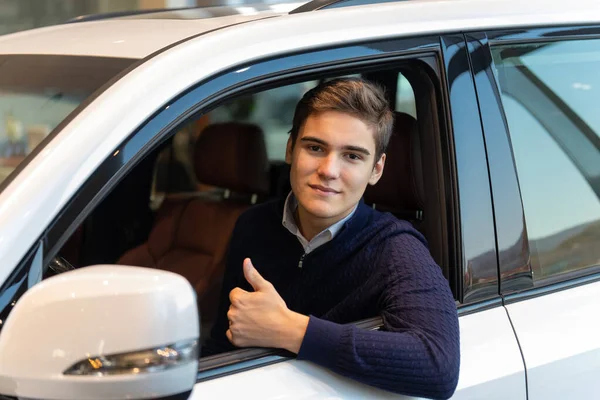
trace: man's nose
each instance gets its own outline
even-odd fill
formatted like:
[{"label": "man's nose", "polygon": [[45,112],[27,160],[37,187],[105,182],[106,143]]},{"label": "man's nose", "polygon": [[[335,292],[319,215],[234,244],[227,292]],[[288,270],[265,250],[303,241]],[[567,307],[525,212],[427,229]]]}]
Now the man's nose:
[{"label": "man's nose", "polygon": [[340,163],[337,156],[332,153],[326,157],[322,158],[317,171],[320,176],[326,179],[334,179],[338,177],[340,172]]}]

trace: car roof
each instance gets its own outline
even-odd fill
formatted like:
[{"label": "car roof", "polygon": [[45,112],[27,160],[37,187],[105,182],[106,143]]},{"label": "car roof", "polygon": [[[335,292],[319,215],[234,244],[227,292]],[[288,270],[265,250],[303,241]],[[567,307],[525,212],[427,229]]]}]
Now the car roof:
[{"label": "car roof", "polygon": [[[0,54],[47,54],[121,57],[139,59],[184,40],[215,30],[265,18],[279,17],[303,5],[305,9],[310,9],[310,3],[301,2],[273,5],[244,5],[232,7],[214,7],[146,13],[135,16],[59,25],[0,36]],[[563,22],[563,13],[578,8],[587,8],[591,11],[582,23],[600,22],[600,4],[595,0],[569,0],[568,4],[563,0],[532,0],[525,3],[521,0],[427,0],[400,1],[391,4],[386,0],[373,0],[373,4],[385,2],[382,7],[392,5],[403,11],[403,20],[413,23],[430,23],[432,27],[445,24],[447,20],[460,21],[464,30],[500,27],[521,26],[526,24],[535,25],[537,20],[544,24]],[[356,0],[332,1],[330,5],[356,4]],[[327,12],[333,19],[338,9],[320,10],[310,14]],[[437,12],[441,6],[448,11],[451,2],[451,14]],[[355,7],[376,7],[379,5],[369,4]],[[306,13],[285,16],[292,18]],[[313,3],[323,3],[323,0],[317,0]],[[224,16],[213,15],[233,14]]]},{"label": "car roof", "polygon": [[[310,9],[310,3],[301,2],[273,5],[246,5],[227,7],[214,7],[146,13],[129,17],[65,24],[0,36],[0,54],[47,54],[119,57],[139,59],[184,40],[215,30],[265,18],[279,17],[303,5],[305,9]],[[390,3],[385,0],[372,0],[373,3],[387,2],[380,5],[362,5],[356,7],[384,7],[392,5],[402,11],[404,23],[410,21],[409,25],[426,22],[433,28],[438,25],[443,27],[450,20],[465,30],[530,25],[560,23],[564,20],[563,14],[576,8],[590,10],[585,19],[566,21],[586,23],[600,22],[600,2],[593,0],[536,0],[524,2],[520,0],[415,0]],[[334,19],[337,8],[284,16],[294,18],[301,15],[326,13]],[[356,0],[336,1],[330,0],[331,5],[356,4]],[[440,7],[452,14],[438,12]],[[325,0],[317,0],[311,3],[321,3]],[[233,15],[216,16],[228,13]]]},{"label": "car roof", "polygon": [[214,7],[156,12],[130,16],[81,22],[68,23],[0,36],[0,54],[41,54],[98,56],[141,59],[155,52],[178,42],[210,31],[259,19],[274,17],[293,10],[306,2],[291,3],[267,5],[263,4],[228,7]]}]

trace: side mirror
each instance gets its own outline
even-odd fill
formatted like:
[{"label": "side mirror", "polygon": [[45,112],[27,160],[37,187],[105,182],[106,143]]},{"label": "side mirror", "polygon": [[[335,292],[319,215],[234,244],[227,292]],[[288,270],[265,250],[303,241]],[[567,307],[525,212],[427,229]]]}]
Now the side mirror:
[{"label": "side mirror", "polygon": [[67,400],[104,399],[153,399],[174,396],[181,399],[189,397],[197,378],[199,322],[195,292],[186,279],[176,274],[147,268],[103,265],[79,269],[44,280],[25,293],[17,303],[7,319],[0,335],[0,395],[24,398]]}]

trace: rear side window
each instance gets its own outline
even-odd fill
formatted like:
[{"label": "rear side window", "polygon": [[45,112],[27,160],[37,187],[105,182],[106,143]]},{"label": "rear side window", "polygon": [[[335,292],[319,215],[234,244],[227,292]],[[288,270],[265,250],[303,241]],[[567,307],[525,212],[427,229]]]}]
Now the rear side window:
[{"label": "rear side window", "polygon": [[531,260],[536,286],[597,271],[600,264],[600,165],[600,113],[598,103],[600,96],[600,39],[498,46],[492,50],[511,139],[520,185],[531,251]]}]

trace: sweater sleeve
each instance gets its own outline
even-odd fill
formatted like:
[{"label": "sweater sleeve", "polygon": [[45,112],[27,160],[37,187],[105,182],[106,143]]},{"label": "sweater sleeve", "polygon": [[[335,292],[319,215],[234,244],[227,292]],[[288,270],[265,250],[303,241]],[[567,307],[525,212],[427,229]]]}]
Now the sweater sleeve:
[{"label": "sweater sleeve", "polygon": [[454,393],[458,379],[460,354],[458,318],[455,303],[447,281],[421,241],[412,235],[403,234],[383,251],[380,259],[385,265],[386,282],[378,305],[384,324],[383,331],[362,330],[352,325],[341,325],[311,316],[299,353],[297,358],[311,361],[360,382],[404,395],[441,399],[447,399]]}]

